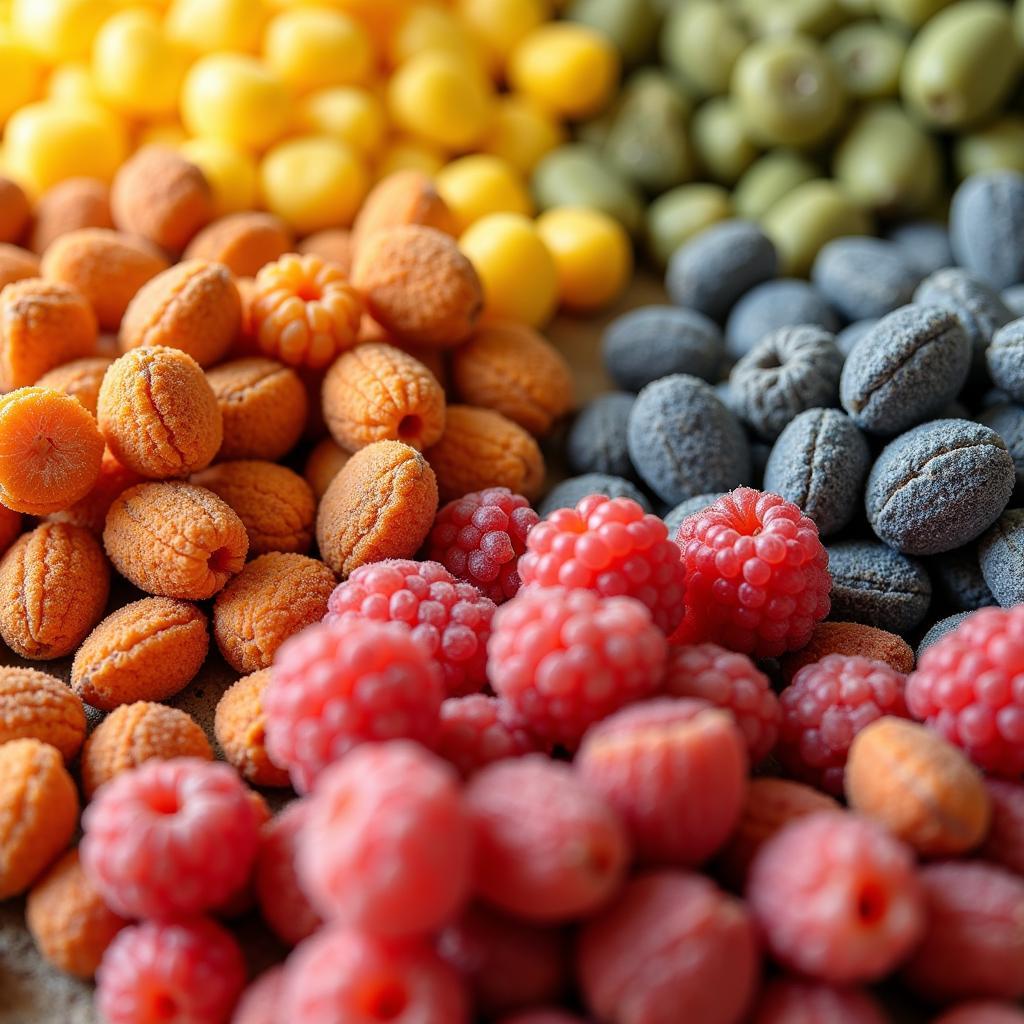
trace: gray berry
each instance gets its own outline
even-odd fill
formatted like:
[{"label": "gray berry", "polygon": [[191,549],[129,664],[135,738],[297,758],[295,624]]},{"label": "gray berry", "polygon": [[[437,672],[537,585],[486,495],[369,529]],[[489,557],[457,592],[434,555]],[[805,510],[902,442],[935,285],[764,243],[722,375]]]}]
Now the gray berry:
[{"label": "gray berry", "polygon": [[601,494],[610,498],[625,497],[638,502],[647,512],[651,511],[650,503],[644,494],[632,483],[625,479],[601,473],[590,473],[566,479],[553,487],[537,506],[538,514],[543,517],[558,509],[574,507],[581,499],[592,494]]},{"label": "gray berry", "polygon": [[843,407],[859,427],[872,433],[895,434],[935,414],[958,395],[967,378],[971,363],[971,347],[956,315],[948,310],[918,305],[904,306],[880,319],[875,326],[858,340],[846,358],[840,381],[840,399]]},{"label": "gray berry", "polygon": [[1017,318],[1024,317],[1024,283],[1015,285],[1003,290],[1000,297],[1015,319]]},{"label": "gray berry", "polygon": [[839,319],[819,290],[806,281],[793,278],[784,278],[759,284],[739,299],[729,316],[726,326],[726,354],[736,361],[751,350],[766,334],[780,327],[808,324],[817,325],[832,333],[839,329]]},{"label": "gray berry", "polygon": [[950,233],[953,253],[958,264],[972,271],[994,288],[1003,289],[1024,281],[1024,174],[1011,170],[996,170],[972,175],[957,188],[950,209]]},{"label": "gray berry", "polygon": [[1015,465],[1017,485],[1024,485],[1024,407],[1011,403],[1004,403],[987,408],[979,415],[978,420],[998,433],[1005,443]]},{"label": "gray berry", "polygon": [[986,583],[980,567],[977,549],[973,544],[936,557],[929,562],[928,567],[932,577],[934,587],[951,606],[968,611],[993,605],[996,601]]},{"label": "gray berry", "polygon": [[916,651],[916,657],[918,661],[925,651],[954,631],[971,613],[965,611],[940,620],[931,627],[920,641]]},{"label": "gray berry", "polygon": [[899,246],[885,240],[865,237],[840,237],[826,244],[816,257],[812,270],[812,281],[832,305],[849,320],[881,317],[908,302],[922,275],[908,263]]},{"label": "gray berry", "polygon": [[857,341],[871,330],[878,321],[876,318],[866,318],[851,323],[838,332],[835,339],[836,344],[844,358],[848,357]]},{"label": "gray berry", "polygon": [[779,259],[774,245],[756,223],[743,220],[728,220],[712,225],[678,248],[670,259],[666,276],[666,287],[673,302],[678,305],[699,311],[722,323],[735,302],[755,285],[775,277]]},{"label": "gray berry", "polygon": [[899,247],[908,263],[923,277],[937,270],[954,264],[948,231],[942,224],[934,221],[911,221],[895,226],[885,236]]},{"label": "gray berry", "polygon": [[664,515],[663,519],[669,530],[669,538],[674,538],[680,526],[685,519],[694,514],[702,511],[723,496],[724,492],[711,492],[686,499],[678,504]]},{"label": "gray berry", "polygon": [[1014,400],[1024,403],[1024,317],[1011,321],[999,329],[992,338],[992,342],[985,354],[990,376],[995,384]]},{"label": "gray berry", "polygon": [[996,520],[1005,508],[1015,485],[1014,463],[1001,437],[986,426],[969,421],[945,419],[922,424],[893,440],[880,454],[869,475],[864,499],[869,522],[877,536],[897,550],[910,554],[935,554],[952,550],[974,540]]},{"label": "gray berry", "polygon": [[871,464],[871,453],[865,437],[849,417],[837,410],[816,408],[800,414],[782,432],[771,451],[764,476],[764,489],[780,495],[795,504],[816,523],[822,536],[832,535],[848,525],[858,510],[863,492],[863,486]]},{"label": "gray berry", "polygon": [[674,505],[689,497],[708,492],[728,490],[745,482],[750,476],[750,453],[747,438],[738,420],[704,381],[688,375],[673,375],[648,385],[639,394],[629,417],[627,436],[630,459],[644,483],[667,504]]},{"label": "gray berry", "polygon": [[715,380],[723,355],[724,345],[720,328],[706,316],[691,309],[662,305],[638,308],[616,318],[604,332],[602,343],[604,364],[613,380],[623,389],[636,392],[653,381],[675,373],[685,373],[710,381]]},{"label": "gray berry", "polygon": [[627,451],[626,430],[629,415],[635,396],[623,392],[609,392],[594,399],[581,410],[570,428],[566,441],[566,457],[570,467],[577,474],[596,472],[618,477],[629,477],[634,474]]},{"label": "gray berry", "polygon": [[1006,607],[1024,603],[1024,509],[1006,510],[979,542],[978,554],[982,573],[990,590],[1000,605]]}]

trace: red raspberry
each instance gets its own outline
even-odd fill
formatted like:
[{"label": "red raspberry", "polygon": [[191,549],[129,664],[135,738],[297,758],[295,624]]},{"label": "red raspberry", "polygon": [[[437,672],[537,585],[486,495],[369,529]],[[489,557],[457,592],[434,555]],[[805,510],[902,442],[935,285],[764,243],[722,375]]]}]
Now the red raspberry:
[{"label": "red raspberry", "polygon": [[747,781],[747,759],[744,741],[731,716],[704,701],[659,699],[627,707],[594,726],[585,737],[574,765],[587,786],[607,799],[625,821],[638,856],[647,862],[694,866],[708,859],[728,838],[740,817]]},{"label": "red raspberry", "polygon": [[983,1000],[963,1003],[936,1018],[933,1024],[1024,1024],[1024,1010],[1014,1004]]},{"label": "red raspberry", "polygon": [[947,862],[921,867],[920,878],[925,895],[928,927],[923,940],[905,966],[903,975],[910,988],[933,1001],[978,998],[1017,1000],[1024,996],[1024,880],[1002,868],[978,862]]},{"label": "red raspberry", "polygon": [[807,645],[816,623],[828,616],[831,578],[828,572],[828,555],[819,538],[817,526],[794,505],[775,495],[744,487],[736,489],[682,523],[677,536],[687,574],[685,617],[671,640],[676,643],[711,642],[758,657],[774,657]]},{"label": "red raspberry", "polygon": [[238,1003],[234,1014],[231,1019],[231,1024],[278,1024],[278,1006],[284,978],[284,968],[280,964],[265,971],[249,984]]},{"label": "red raspberry", "polygon": [[299,835],[297,866],[300,882],[317,910],[328,920],[386,937],[412,935],[432,931],[457,912],[466,896],[471,879],[472,833],[457,777],[450,766],[415,744],[400,741],[360,746],[322,774],[311,797],[307,819]]},{"label": "red raspberry", "polygon": [[179,758],[166,761],[150,761],[122,773],[100,788],[82,816],[84,835],[80,846],[81,862],[87,876],[110,908],[124,917],[160,918],[196,914],[222,905],[248,882],[259,844],[259,822],[247,789],[230,766],[191,758]]},{"label": "red raspberry", "polygon": [[747,891],[748,903],[766,939],[770,951],[778,962],[810,977],[837,984],[873,981],[890,972],[907,954],[921,937],[925,924],[924,900],[911,850],[874,823],[849,813],[825,811],[806,816],[788,825],[763,845],[750,867]]},{"label": "red raspberry", "polygon": [[755,931],[743,904],[722,892],[706,877],[681,871],[665,871],[638,877],[628,883],[613,904],[582,928],[578,956],[580,984],[587,1003],[596,1018],[605,1021],[677,1024],[684,1021],[705,1024],[735,1024],[744,1018],[758,982],[759,960]]},{"label": "red raspberry", "polygon": [[744,737],[751,762],[756,765],[775,748],[781,720],[781,708],[769,680],[746,655],[708,643],[690,646],[674,646],[669,649],[664,682],[664,691],[668,696],[700,698],[731,712]]},{"label": "red raspberry", "polygon": [[558,586],[590,590],[605,597],[629,596],[640,600],[651,612],[655,624],[668,635],[679,624],[684,608],[685,573],[676,544],[668,538],[668,529],[660,518],[646,512],[635,500],[593,495],[583,498],[575,507],[555,510],[533,529],[527,541],[527,552],[520,561],[520,574],[525,585]]},{"label": "red raspberry", "polygon": [[909,676],[906,699],[912,715],[940,732],[946,739],[964,749],[979,767],[994,774],[1015,777],[1024,773],[1024,604],[1007,609],[985,608],[970,615],[958,628],[923,652],[916,671]]},{"label": "red raspberry", "polygon": [[1024,877],[1024,784],[1000,779],[986,779],[985,784],[991,803],[991,825],[986,839],[979,852],[982,858],[1000,865]]},{"label": "red raspberry", "polygon": [[106,950],[97,973],[97,1006],[106,1024],[165,1024],[172,1021],[193,1024],[225,1024],[245,983],[245,967],[238,945],[230,934],[209,920],[198,918],[171,922],[148,921],[123,929]]},{"label": "red raspberry", "polygon": [[750,1024],[887,1024],[887,1018],[874,1000],[865,991],[854,988],[841,988],[793,978],[778,978],[768,983],[759,998]]},{"label": "red raspberry", "polygon": [[627,597],[602,598],[590,590],[528,587],[497,611],[489,647],[489,675],[494,689],[536,736],[547,742],[575,747],[588,727],[629,702],[652,695],[661,683],[667,647],[664,637],[651,620],[650,612],[638,601]]},{"label": "red raspberry", "polygon": [[777,754],[789,774],[835,795],[842,795],[845,766],[850,746],[855,736],[870,723],[885,715],[908,717],[904,694],[907,678],[885,663],[860,657],[835,654],[800,669],[789,686],[781,693],[782,722]]},{"label": "red raspberry", "polygon": [[468,777],[481,768],[496,761],[538,751],[538,743],[527,730],[515,721],[506,703],[501,699],[481,694],[446,699],[442,704],[439,736],[435,744],[435,751],[454,765],[463,777]]},{"label": "red raspberry", "polygon": [[527,546],[527,535],[540,519],[526,498],[503,487],[494,487],[465,495],[441,507],[427,542],[427,557],[442,564],[454,576],[474,585],[497,605],[515,596],[521,585],[518,563]]},{"label": "red raspberry", "polygon": [[457,696],[481,691],[486,682],[486,646],[496,605],[470,584],[457,581],[440,563],[395,559],[366,565],[355,570],[330,596],[324,621],[344,623],[362,619],[401,623],[411,629],[413,637],[443,669],[446,695]]},{"label": "red raspberry", "polygon": [[266,750],[275,763],[288,769],[295,786],[301,793],[311,789],[319,772],[361,742],[408,738],[430,745],[436,737],[443,691],[442,673],[437,663],[426,657],[405,626],[357,618],[352,622],[315,624],[287,640],[277,652],[263,703],[266,719]]},{"label": "red raspberry", "polygon": [[628,866],[629,850],[625,828],[603,798],[586,787],[569,766],[538,754],[492,764],[471,778],[464,792],[475,827],[477,843],[475,883],[477,893],[490,904],[517,916],[540,922],[568,921],[596,909],[615,892]]},{"label": "red raspberry", "polygon": [[468,994],[457,975],[425,942],[385,943],[370,936],[334,926],[324,928],[298,946],[286,964],[278,1020],[306,1024],[379,1024],[385,1020],[394,1024],[469,1024]]}]

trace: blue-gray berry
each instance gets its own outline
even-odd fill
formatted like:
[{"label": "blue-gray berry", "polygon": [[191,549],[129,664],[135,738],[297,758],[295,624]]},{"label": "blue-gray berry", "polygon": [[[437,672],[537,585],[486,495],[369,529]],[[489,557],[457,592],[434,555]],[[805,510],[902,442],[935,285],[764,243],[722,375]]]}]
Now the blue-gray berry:
[{"label": "blue-gray berry", "polygon": [[960,549],[937,556],[929,561],[928,568],[933,580],[933,586],[950,606],[968,611],[997,604],[985,581],[979,562],[978,552],[975,545],[968,545]]},{"label": "blue-gray berry", "polygon": [[1006,323],[996,332],[985,354],[990,376],[995,384],[1014,400],[1024,403],[1024,317]]},{"label": "blue-gray berry", "polygon": [[984,534],[979,543],[978,554],[981,570],[988,587],[1000,605],[1004,607],[1024,603],[1024,509],[1006,510],[991,528]]},{"label": "blue-gray berry", "polygon": [[909,302],[922,275],[909,264],[898,245],[884,240],[866,237],[841,237],[827,243],[819,252],[812,267],[812,281],[831,304],[849,320],[880,317]]},{"label": "blue-gray berry", "polygon": [[887,237],[899,247],[908,263],[923,277],[937,270],[954,264],[948,230],[941,224],[934,221],[919,220],[907,222],[894,227],[887,232]]},{"label": "blue-gray berry", "polygon": [[955,190],[950,209],[950,233],[953,253],[958,264],[972,271],[994,288],[1002,289],[1024,281],[1024,174],[1011,170],[996,170],[972,175]]},{"label": "blue-gray berry", "polygon": [[1024,283],[1022,283],[1003,290],[1000,297],[1012,314],[1015,319],[1024,317]]},{"label": "blue-gray berry", "polygon": [[970,613],[965,611],[950,616],[938,621],[929,629],[921,640],[916,651],[916,659],[919,661],[923,653],[930,647],[951,633],[960,626]]},{"label": "blue-gray berry", "polygon": [[592,494],[601,494],[610,498],[625,497],[638,502],[647,512],[651,511],[650,503],[646,496],[629,480],[601,473],[589,473],[563,480],[553,487],[537,506],[538,514],[543,517],[558,509],[574,507],[582,498]]},{"label": "blue-gray berry", "polygon": [[568,463],[573,472],[579,474],[595,472],[627,478],[634,474],[627,450],[626,433],[628,418],[635,396],[624,392],[609,392],[593,399],[580,411],[568,432],[565,451]]},{"label": "blue-gray berry", "polygon": [[725,492],[711,492],[686,499],[678,504],[662,517],[669,530],[669,535],[673,540],[682,522],[691,515],[702,511],[719,499]]},{"label": "blue-gray berry", "polygon": [[751,289],[734,306],[726,324],[726,354],[734,360],[738,360],[752,349],[764,336],[777,328],[802,324],[817,325],[832,333],[839,329],[839,319],[817,288],[806,281],[793,278],[783,278],[762,283]]},{"label": "blue-gray berry", "polygon": [[988,407],[978,416],[978,420],[998,433],[1005,443],[1015,465],[1017,484],[1024,485],[1024,408],[1016,404],[1009,402]]},{"label": "blue-gray berry", "polygon": [[857,341],[871,330],[878,321],[876,318],[865,318],[849,324],[837,333],[835,340],[836,345],[845,359],[851,352]]}]

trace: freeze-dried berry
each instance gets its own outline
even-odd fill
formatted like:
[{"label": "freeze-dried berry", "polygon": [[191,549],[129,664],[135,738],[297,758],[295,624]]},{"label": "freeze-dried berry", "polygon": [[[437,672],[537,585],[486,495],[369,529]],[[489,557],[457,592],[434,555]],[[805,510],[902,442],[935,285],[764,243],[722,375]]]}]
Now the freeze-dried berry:
[{"label": "freeze-dried berry", "polygon": [[74,360],[62,364],[46,373],[35,382],[35,386],[58,391],[76,398],[95,417],[97,413],[98,394],[104,375],[114,360],[104,355]]},{"label": "freeze-dried berry", "polygon": [[269,787],[283,787],[289,784],[288,773],[271,762],[265,748],[266,720],[262,705],[262,696],[270,680],[270,669],[264,669],[252,673],[238,680],[224,692],[217,704],[214,723],[215,736],[226,760],[235,767],[241,776],[253,785]]},{"label": "freeze-dried berry", "polygon": [[516,721],[506,703],[498,698],[481,694],[472,694],[446,699],[441,705],[439,733],[434,744],[434,751],[453,764],[463,777],[468,777],[480,769],[493,762],[534,752],[539,749],[538,743],[521,723]]},{"label": "freeze-dried berry", "polygon": [[85,737],[86,719],[80,698],[68,689],[63,681],[47,673],[28,668],[6,666],[0,669],[0,744],[16,739],[33,738],[56,748],[68,762],[77,754]]},{"label": "freeze-dried berry", "polygon": [[740,359],[755,347],[765,335],[780,328],[801,325],[813,325],[832,333],[838,331],[840,324],[839,318],[819,290],[807,281],[795,278],[784,278],[765,282],[751,289],[736,303],[729,316],[726,327],[726,352],[733,359]]},{"label": "freeze-dried berry", "polygon": [[192,238],[184,253],[185,260],[204,260],[223,264],[236,277],[255,277],[263,266],[278,259],[293,248],[292,239],[287,226],[279,217],[266,212],[245,211],[229,214],[211,222]]},{"label": "freeze-dried berry", "polygon": [[108,448],[104,448],[98,478],[86,495],[64,509],[49,514],[48,519],[53,522],[62,522],[86,528],[97,537],[102,537],[106,516],[114,500],[128,488],[142,482],[144,478],[121,464],[112,454]]},{"label": "freeze-dried berry", "polygon": [[759,996],[750,1024],[842,1024],[886,1024],[888,1019],[873,998],[861,989],[840,987],[786,977],[782,977],[769,982]]},{"label": "freeze-dried berry", "polygon": [[1021,231],[1024,226],[1024,174],[1014,170],[995,169],[987,172],[972,175],[956,189],[950,209],[950,238],[956,262],[974,272],[995,288],[1005,288],[1024,279],[1024,247],[1020,241]]},{"label": "freeze-dried berry", "polygon": [[419,169],[405,168],[389,174],[376,184],[366,197],[353,224],[352,243],[356,248],[376,231],[401,225],[420,225],[434,228],[449,235],[457,234],[454,216],[437,190],[433,180]]},{"label": "freeze-dried berry", "polygon": [[991,809],[991,821],[988,834],[979,851],[982,858],[1005,867],[1019,875],[1024,877],[1024,784],[1017,781],[990,778],[984,781]]},{"label": "freeze-dried berry", "polygon": [[829,302],[849,321],[882,316],[909,302],[920,279],[920,274],[910,263],[899,246],[890,241],[866,237],[851,236],[833,239],[821,248],[812,267],[812,280]]},{"label": "freeze-dried berry", "polygon": [[620,477],[628,477],[634,473],[628,452],[626,430],[634,396],[625,392],[615,391],[597,396],[585,405],[574,420],[566,438],[566,458],[572,471],[577,474],[600,473]]},{"label": "freeze-dried berry", "polygon": [[1021,353],[1024,348],[1024,316],[1008,323],[996,332],[986,352],[986,358],[988,369],[994,383],[1011,398],[1018,402],[1024,401],[1024,373],[1021,369]]}]

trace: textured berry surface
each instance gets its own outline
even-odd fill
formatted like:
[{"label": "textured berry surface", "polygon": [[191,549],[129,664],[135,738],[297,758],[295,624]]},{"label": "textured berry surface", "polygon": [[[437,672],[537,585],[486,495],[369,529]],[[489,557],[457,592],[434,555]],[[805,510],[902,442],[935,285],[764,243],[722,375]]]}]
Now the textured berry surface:
[{"label": "textured berry surface", "polygon": [[539,518],[525,497],[501,486],[467,494],[443,506],[438,513],[427,543],[427,557],[440,563],[455,577],[475,585],[497,605],[514,596],[520,588],[519,559],[526,550],[528,534]]},{"label": "textured berry surface", "polygon": [[163,922],[148,921],[122,930],[106,951],[97,974],[97,1005],[107,1024],[162,1024],[184,1022],[191,1024],[224,1024],[245,984],[245,969],[241,953],[234,939],[220,927],[204,918],[185,921]]},{"label": "textured berry surface", "polygon": [[907,717],[904,695],[906,678],[885,663],[856,656],[828,655],[820,661],[802,668],[781,695],[782,719],[778,754],[787,771],[795,777],[837,795],[842,794],[844,771],[850,746],[855,736],[866,726],[884,715]]},{"label": "textured berry surface", "polygon": [[758,998],[751,1024],[887,1024],[887,1018],[873,999],[861,989],[844,988],[790,978],[778,978],[768,983]]},{"label": "textured berry surface", "polygon": [[629,702],[652,695],[660,685],[666,654],[666,641],[643,604],[629,597],[603,598],[589,590],[528,587],[496,612],[488,653],[490,682],[500,697],[508,702],[514,714],[541,740],[575,747],[588,727]]},{"label": "textured berry surface", "polygon": [[402,623],[410,628],[415,640],[443,670],[446,694],[456,696],[480,691],[486,682],[486,647],[495,605],[471,584],[457,581],[438,561],[419,562],[395,559],[366,565],[354,571],[330,596],[325,621],[346,623],[358,618]]},{"label": "textured berry surface", "polygon": [[463,777],[468,777],[485,765],[504,759],[538,751],[538,743],[526,729],[515,720],[506,702],[498,698],[480,694],[445,699],[441,707],[439,732],[434,748],[437,753],[453,764]]},{"label": "textured berry surface", "polygon": [[557,509],[540,522],[527,539],[527,552],[520,561],[520,574],[525,585],[556,586],[587,589],[603,596],[631,596],[641,601],[650,611],[657,627],[669,634],[682,619],[685,574],[675,542],[670,540],[664,522],[631,499],[589,495],[572,508]]},{"label": "textured berry surface", "polygon": [[828,811],[813,814],[791,824],[763,845],[751,865],[747,888],[748,902],[776,961],[812,978],[839,984],[878,979],[898,965],[919,939],[925,926],[924,902],[911,851],[875,824],[850,814]]},{"label": "textured berry surface", "polygon": [[684,521],[677,536],[687,574],[686,613],[672,640],[681,643],[711,642],[758,657],[773,657],[802,647],[809,641],[815,624],[828,615],[831,582],[828,570],[828,557],[813,521],[779,496],[741,487],[722,497],[708,508]]},{"label": "textured berry surface", "polygon": [[774,749],[778,736],[781,714],[780,705],[768,679],[747,656],[711,643],[688,646],[674,646],[669,649],[663,688],[666,696],[700,698],[731,712],[744,738],[752,764],[756,764]]},{"label": "textured berry surface", "polygon": [[323,773],[311,798],[307,820],[299,835],[297,865],[301,885],[324,918],[385,937],[428,933],[456,914],[467,893],[471,877],[472,837],[470,818],[464,806],[456,772],[416,744],[398,741],[385,744],[368,744],[358,748]]},{"label": "textured berry surface", "polygon": [[287,641],[278,651],[263,702],[267,720],[266,748],[273,762],[289,770],[296,789],[308,792],[321,770],[361,742],[402,738],[414,739],[430,745],[436,735],[443,692],[443,673],[437,664],[426,657],[405,626],[362,619],[352,622],[315,624]]},{"label": "textured berry surface", "polygon": [[193,914],[221,905],[247,883],[257,851],[259,821],[248,791],[228,765],[188,758],[150,762],[121,774],[102,787],[84,813],[81,861],[87,876],[111,908],[126,917],[165,917]]},{"label": "textured berry surface", "polygon": [[924,651],[917,669],[907,680],[907,703],[912,714],[964,749],[979,766],[990,773],[1012,777],[1024,773],[1024,605],[1008,609],[986,608],[971,614],[957,629]]}]

